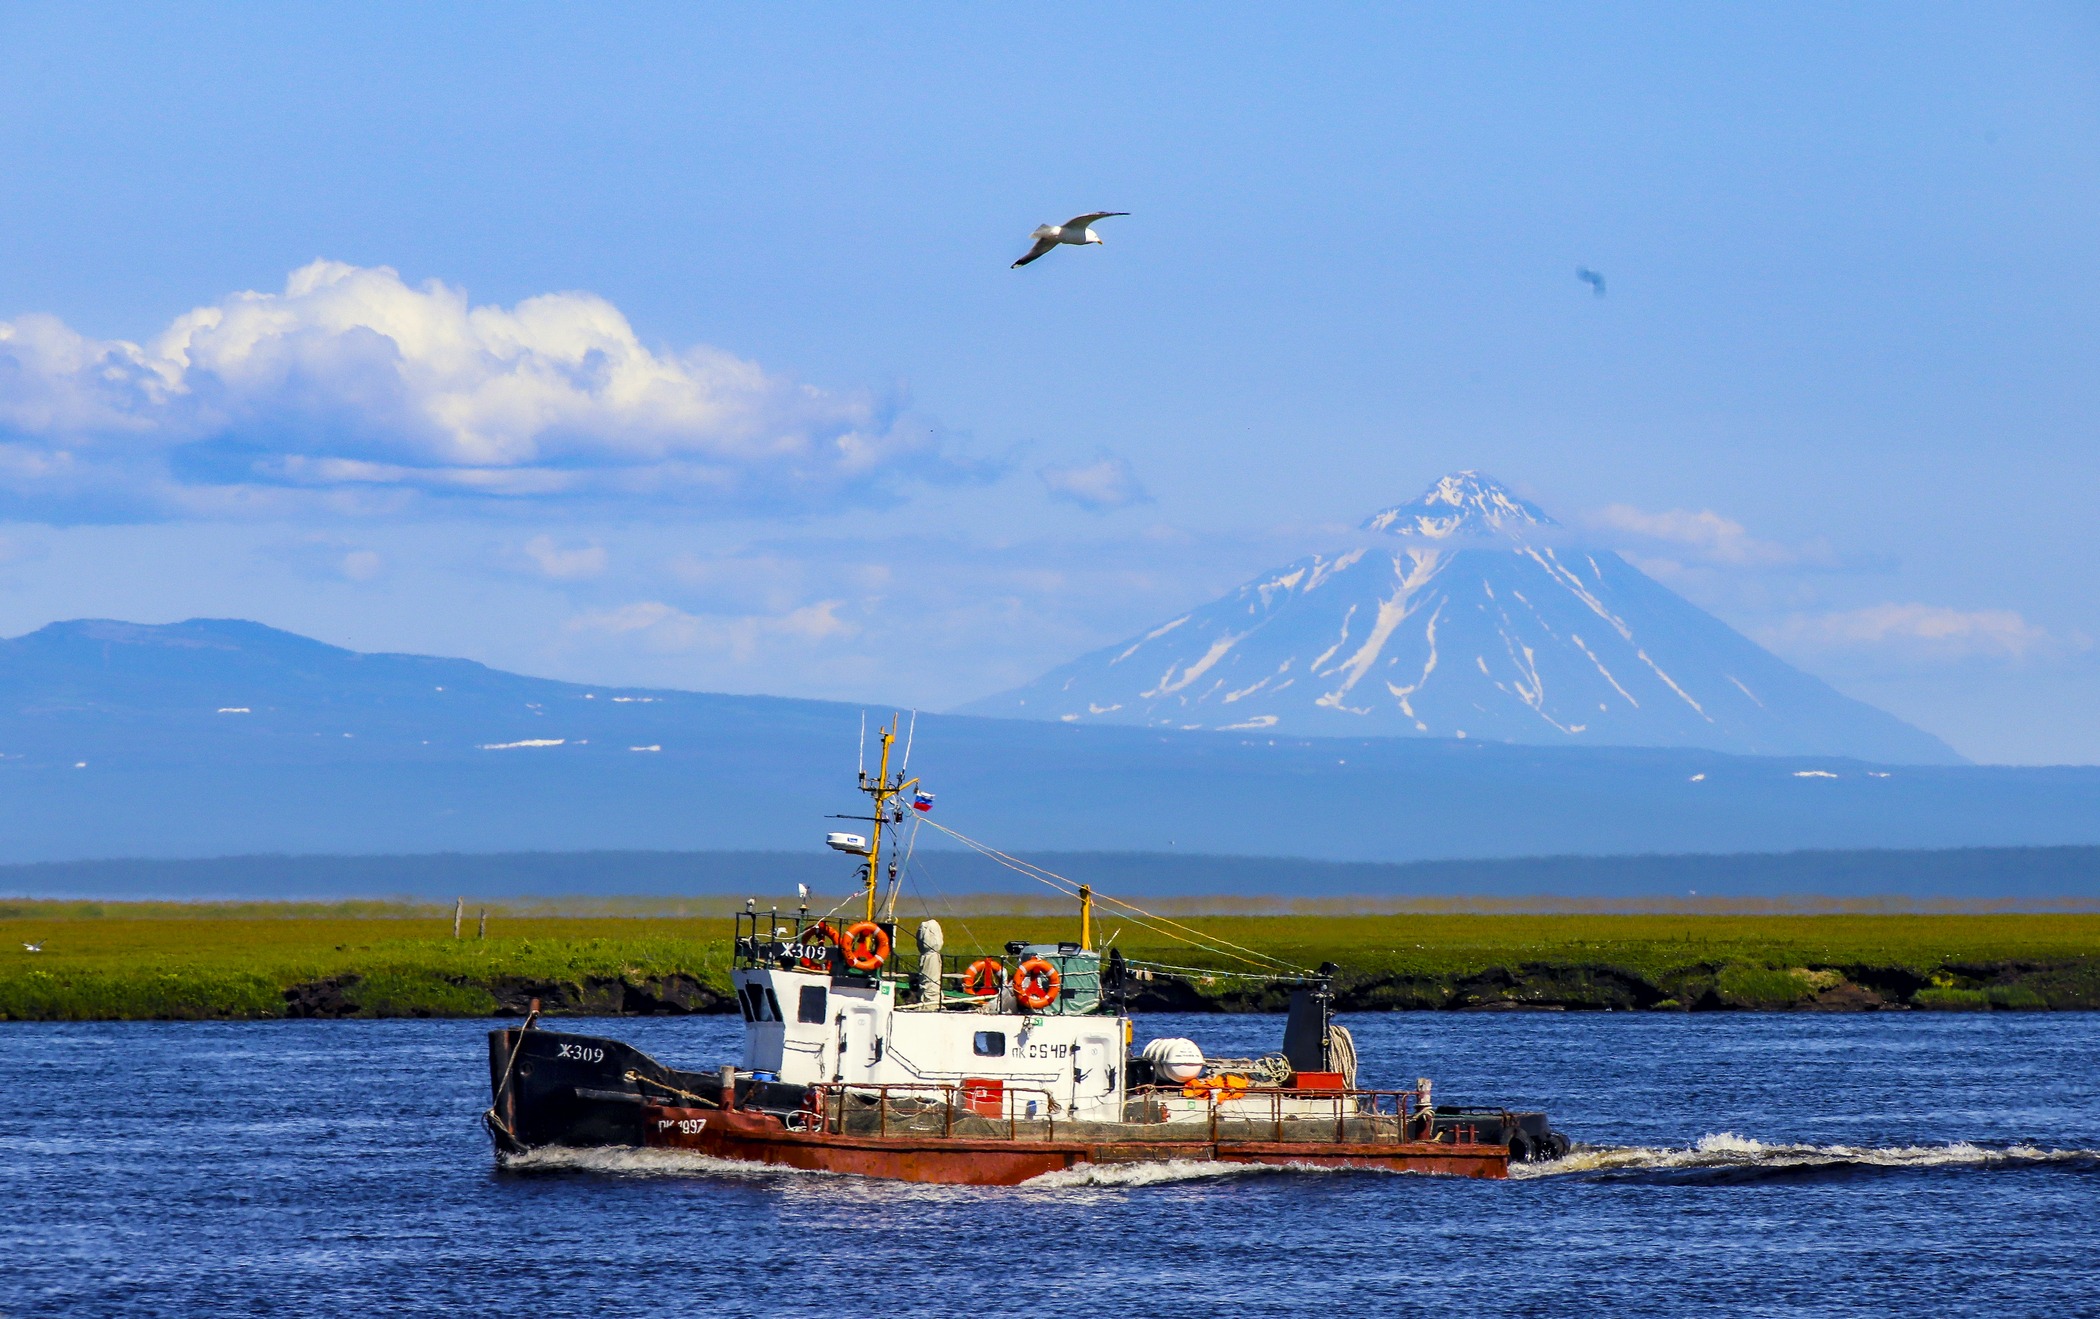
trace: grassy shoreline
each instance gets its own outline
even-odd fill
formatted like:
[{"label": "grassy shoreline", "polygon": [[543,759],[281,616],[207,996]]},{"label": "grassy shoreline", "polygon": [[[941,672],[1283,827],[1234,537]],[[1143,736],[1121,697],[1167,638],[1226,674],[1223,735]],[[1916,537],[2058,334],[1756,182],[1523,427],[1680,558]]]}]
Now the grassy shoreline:
[{"label": "grassy shoreline", "polygon": [[[2060,1010],[2100,1008],[2100,913],[1896,914],[1850,912],[1816,915],[1528,913],[1177,915],[1211,939],[1206,950],[1108,913],[1096,931],[1133,957],[1188,969],[1139,984],[1136,1010],[1263,1011],[1282,1007],[1283,990],[1251,974],[1233,945],[1301,967],[1336,962],[1343,1010]],[[492,909],[488,939],[476,938],[477,912],[470,909],[455,941],[450,909],[400,903],[100,903],[0,902],[0,1020],[232,1019],[507,1015],[537,996],[557,1015],[730,1012],[727,906],[704,902],[673,916],[571,915]],[[943,914],[951,966],[1014,937],[1036,940],[1076,937],[1072,918],[965,902]]]}]

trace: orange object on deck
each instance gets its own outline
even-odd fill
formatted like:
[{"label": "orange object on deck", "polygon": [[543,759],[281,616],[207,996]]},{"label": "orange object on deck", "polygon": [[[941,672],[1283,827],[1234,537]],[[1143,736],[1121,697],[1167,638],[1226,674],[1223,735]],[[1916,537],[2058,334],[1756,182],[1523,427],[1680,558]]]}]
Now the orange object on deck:
[{"label": "orange object on deck", "polygon": [[960,1088],[963,1105],[971,1111],[981,1116],[996,1118],[1002,1116],[1004,1109],[1004,1080],[993,1078],[964,1078]]},{"label": "orange object on deck", "polygon": [[1301,1090],[1340,1091],[1346,1089],[1343,1073],[1338,1072],[1316,1071],[1300,1071],[1295,1074],[1291,1083],[1292,1087]]},{"label": "orange object on deck", "polygon": [[1251,1083],[1247,1077],[1235,1074],[1226,1074],[1199,1078],[1185,1084],[1183,1091],[1184,1096],[1190,1098],[1201,1098],[1208,1094],[1217,1102],[1240,1098],[1248,1091]]}]

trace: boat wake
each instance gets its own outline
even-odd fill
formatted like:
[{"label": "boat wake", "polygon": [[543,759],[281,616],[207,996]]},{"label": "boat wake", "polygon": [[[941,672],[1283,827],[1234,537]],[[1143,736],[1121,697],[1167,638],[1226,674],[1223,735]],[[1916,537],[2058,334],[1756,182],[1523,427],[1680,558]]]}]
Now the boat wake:
[{"label": "boat wake", "polygon": [[[1571,1179],[1678,1185],[1727,1185],[1787,1181],[1840,1180],[1934,1170],[1991,1171],[2038,1169],[2100,1173],[2100,1150],[2048,1149],[2025,1145],[1989,1147],[1963,1142],[1934,1145],[1875,1147],[1770,1143],[1720,1132],[1686,1147],[1603,1147],[1579,1145],[1561,1160],[1510,1164],[1511,1180]],[[659,1149],[546,1147],[500,1160],[505,1172],[524,1174],[593,1174],[630,1177],[706,1178],[760,1184],[838,1177],[844,1174],[724,1159],[698,1153]],[[1395,1175],[1385,1171],[1300,1164],[1274,1165],[1185,1160],[1159,1162],[1082,1165],[1037,1176],[1022,1185],[1029,1189],[1142,1188],[1180,1183],[1263,1177]]]},{"label": "boat wake", "polygon": [[2086,1172],[2100,1171],[2100,1150],[2050,1149],[2023,1145],[1987,1147],[1965,1142],[1931,1145],[1876,1147],[1767,1143],[1726,1133],[1705,1136],[1689,1148],[1577,1146],[1560,1161],[1510,1165],[1512,1179],[1573,1177],[1596,1180],[1657,1182],[1666,1184],[1719,1185],[1789,1180],[1833,1180],[1931,1170],[1997,1171],[2039,1168]]}]

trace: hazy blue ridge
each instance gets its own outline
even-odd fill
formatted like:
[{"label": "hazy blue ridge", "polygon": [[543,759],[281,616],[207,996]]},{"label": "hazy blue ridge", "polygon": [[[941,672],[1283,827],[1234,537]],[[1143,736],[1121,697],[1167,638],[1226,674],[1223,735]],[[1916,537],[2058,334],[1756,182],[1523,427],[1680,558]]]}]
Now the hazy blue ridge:
[{"label": "hazy blue ridge", "polygon": [[[571,851],[799,851],[816,845],[831,813],[857,809],[851,778],[862,707],[842,703],[595,686],[529,678],[454,659],[358,654],[248,622],[197,620],[163,626],[87,621],[57,624],[0,645],[0,861],[289,853],[376,854]],[[2100,769],[1878,764],[1830,756],[1752,757],[1686,748],[1534,746],[1428,737],[1293,737],[921,715],[911,767],[936,794],[940,821],[1003,846],[1062,852],[1169,852],[1387,862],[1468,857],[2100,844]]]},{"label": "hazy blue ridge", "polygon": [[1218,600],[1053,670],[1028,685],[966,705],[962,712],[998,717],[1324,736],[1433,736],[1541,744],[1701,747],[1755,755],[1840,755],[1897,763],[1961,763],[1962,757],[1940,739],[1837,690],[1786,662],[1605,549],[1574,542],[1547,516],[1480,474],[1460,472],[1414,501],[1371,515],[1357,543],[1267,572]]},{"label": "hazy blue ridge", "polygon": [[[1437,896],[1603,898],[1897,898],[2008,903],[2100,901],[2100,847],[1793,852],[1764,854],[1531,857],[1386,863],[1180,853],[1030,851],[1030,862],[1124,896],[1308,898]],[[731,896],[783,902],[803,883],[822,899],[849,893],[859,881],[855,866],[834,852],[808,851],[618,851],[389,855],[256,855],[203,858],[135,858],[0,865],[0,897],[171,899],[515,898],[614,896]],[[944,895],[1002,893],[1051,899],[1049,889],[977,853],[920,848],[911,859],[910,891],[937,908]]]}]

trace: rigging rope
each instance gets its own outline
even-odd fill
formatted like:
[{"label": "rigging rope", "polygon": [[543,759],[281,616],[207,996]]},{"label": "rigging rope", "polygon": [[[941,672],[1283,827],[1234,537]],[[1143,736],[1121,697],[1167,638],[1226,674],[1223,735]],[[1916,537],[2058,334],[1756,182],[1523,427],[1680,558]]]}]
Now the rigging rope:
[{"label": "rigging rope", "polygon": [[863,896],[859,891],[848,894],[837,903],[834,907],[817,918],[817,924],[827,922],[852,901]]},{"label": "rigging rope", "polygon": [[[1262,976],[1302,977],[1314,974],[1304,967],[1150,911],[1113,896],[1092,891],[1093,900],[1121,909],[1129,919],[1168,939],[1214,955],[1260,969]],[[961,833],[926,815],[915,812],[915,827],[904,841],[904,855],[889,891],[884,916],[892,920],[903,885],[912,882],[924,898],[925,886],[915,883],[911,868],[916,846],[917,824],[928,824],[989,859],[1077,901],[1080,883]],[[908,727],[904,760],[899,770],[900,781],[907,771],[916,728],[916,710]],[[821,919],[828,919],[853,899],[850,894]],[[1202,974],[1246,975],[1240,972],[1204,970]],[[965,923],[960,922],[974,945],[976,939]],[[865,735],[865,715],[863,711],[863,746]],[[960,918],[951,908],[951,917]]]},{"label": "rigging rope", "polygon": [[[1279,969],[1294,976],[1307,974],[1304,969],[1282,960],[1156,914],[1119,899],[1095,892],[1094,900],[1111,904],[1132,914],[1130,918],[1147,925],[1169,938],[1226,958],[1259,967]],[[921,817],[929,824],[982,854],[1073,899],[1078,899],[1078,883],[1045,868],[1023,860],[965,835],[929,817]],[[1166,925],[1215,942],[1219,946],[1173,933]]]},{"label": "rigging rope", "polygon": [[1191,967],[1151,960],[1126,957],[1126,965],[1132,968],[1150,971],[1160,971],[1179,976],[1191,975],[1218,978],[1264,981],[1295,981],[1304,978],[1297,974],[1280,974],[1263,971],[1241,971],[1208,967]]},{"label": "rigging rope", "polygon": [[886,920],[894,921],[897,903],[903,884],[908,877],[920,824],[924,822],[924,815],[915,812],[913,818],[913,828],[906,839],[902,857],[891,881],[884,914]]},{"label": "rigging rope", "polygon": [[[1223,948],[1194,939],[1177,936],[1164,928],[1157,931],[1183,943],[1236,960],[1259,966],[1264,964],[1302,975],[1303,970],[1279,959],[1149,911],[1108,895],[1095,893],[1096,899],[1135,914],[1142,925],[1154,922],[1213,940]],[[1078,898],[1076,881],[968,837],[929,818],[928,822],[983,854],[1072,898]]]},{"label": "rigging rope", "polygon": [[[967,942],[957,946],[982,951],[983,947],[965,917],[949,902],[947,896],[940,890],[920,882],[918,875],[923,873],[925,863],[919,863],[918,871],[906,872],[903,877],[905,883],[910,884],[923,905],[938,918],[943,917],[954,921],[963,934]],[[939,910],[935,911],[936,903]]]}]

